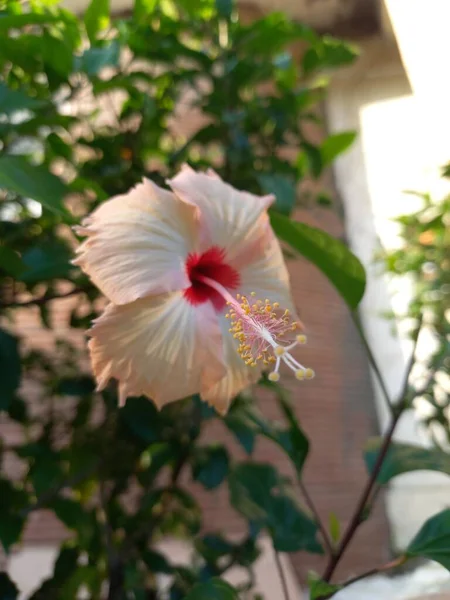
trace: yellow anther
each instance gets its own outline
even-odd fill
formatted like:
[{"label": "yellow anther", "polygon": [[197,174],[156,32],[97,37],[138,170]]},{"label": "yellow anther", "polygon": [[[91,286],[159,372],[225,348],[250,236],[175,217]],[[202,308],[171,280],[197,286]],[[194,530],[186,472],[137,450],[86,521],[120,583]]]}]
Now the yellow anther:
[{"label": "yellow anther", "polygon": [[274,372],[269,373],[268,378],[270,381],[275,382],[279,381],[280,377],[280,375],[279,373],[274,371]]},{"label": "yellow anther", "polygon": [[274,302],[273,304],[273,308],[279,308],[280,306],[281,305],[277,302]]},{"label": "yellow anther", "polygon": [[256,292],[253,291],[249,294],[254,297],[255,295],[256,297]]},{"label": "yellow anther", "polygon": [[276,346],[274,350],[274,354],[279,357],[283,356],[285,353],[285,348],[281,346]]},{"label": "yellow anther", "polygon": [[295,376],[297,380],[303,380],[305,377],[305,371],[301,369],[299,369],[295,372]]},{"label": "yellow anther", "polygon": [[311,368],[307,368],[305,371],[305,375],[306,379],[312,379],[315,375],[314,371]]},{"label": "yellow anther", "polygon": [[307,341],[307,336],[303,334],[298,334],[296,337],[296,341],[300,344],[305,344]]}]

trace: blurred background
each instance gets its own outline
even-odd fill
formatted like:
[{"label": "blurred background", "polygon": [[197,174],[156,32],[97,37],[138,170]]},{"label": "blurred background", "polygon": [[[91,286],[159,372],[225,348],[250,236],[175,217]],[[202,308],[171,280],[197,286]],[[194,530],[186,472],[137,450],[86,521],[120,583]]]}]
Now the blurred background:
[{"label": "blurred background", "polygon": [[[439,359],[436,377],[403,418],[395,438],[399,442],[448,449],[448,362],[448,300],[449,296],[448,179],[441,170],[448,161],[450,83],[446,75],[450,49],[448,0],[258,0],[236,3],[230,23],[220,19],[218,33],[208,31],[208,3],[147,2],[163,14],[160,24],[138,37],[145,20],[126,25],[98,27],[100,43],[82,42],[84,63],[66,86],[67,68],[53,63],[47,85],[26,74],[43,70],[59,52],[57,44],[36,65],[24,63],[11,43],[18,33],[1,34],[0,55],[6,83],[12,90],[19,80],[38,103],[50,101],[38,86],[50,85],[50,95],[59,108],[40,115],[48,121],[26,127],[33,105],[11,111],[0,80],[0,105],[3,151],[12,157],[33,154],[55,174],[70,182],[72,195],[67,203],[76,219],[102,199],[127,189],[145,173],[159,181],[185,160],[201,168],[212,163],[224,177],[242,188],[276,193],[280,211],[346,241],[367,270],[367,289],[360,307],[361,323],[392,398],[400,392],[412,345],[409,334],[412,317],[427,311],[437,316],[420,339],[418,353],[424,365]],[[362,450],[368,437],[380,435],[388,421],[382,390],[373,374],[350,312],[328,280],[304,258],[288,258],[295,301],[308,332],[307,363],[315,368],[315,384],[302,387],[285,378],[297,415],[312,444],[303,478],[325,522],[346,524],[367,475]],[[43,411],[49,424],[58,410],[73,411],[75,396],[87,406],[92,393],[83,332],[101,302],[78,275],[67,272],[68,246],[56,240],[69,240],[71,233],[42,211],[40,200],[17,203],[19,197],[36,197],[19,188],[18,195],[3,198],[2,217],[6,223],[40,221],[41,251],[27,256],[35,271],[16,288],[4,281],[3,304],[17,304],[10,319],[29,357],[20,395],[31,405],[31,428],[25,436],[30,441]],[[426,518],[449,506],[450,482],[446,474],[415,471],[395,479],[361,528],[338,570],[342,577],[368,570],[406,547]],[[3,562],[26,599],[51,572],[62,541],[67,540],[67,524],[44,504],[29,514],[19,543]],[[335,596],[340,599],[409,598],[450,589],[450,579],[443,567],[414,564],[409,572],[363,582]],[[242,517],[229,503],[226,486],[206,486],[185,476],[183,482],[201,505],[204,531],[219,528],[238,538],[245,528]],[[310,569],[321,570],[324,560],[296,550],[282,556],[293,598],[299,598]],[[269,541],[263,537],[262,552],[255,565],[255,586],[271,600],[283,597]],[[244,459],[246,450],[235,425],[213,420],[202,434],[202,444],[223,443],[233,458]],[[268,439],[256,443],[255,457],[290,475],[289,459]],[[23,444],[25,420],[12,414],[2,417],[3,447]],[[3,468],[13,478],[36,459],[30,452],[5,452]],[[187,561],[190,552],[185,543],[170,536],[160,544],[173,561]],[[280,417],[270,389],[256,391],[258,407],[269,421]],[[132,1],[112,0],[109,10],[112,19],[138,18]],[[44,364],[43,355],[59,361],[66,388],[47,365],[44,376],[32,374]],[[87,2],[68,0],[60,5],[86,21]],[[42,409],[41,391],[50,387],[61,402]],[[20,307],[41,292],[69,297]],[[255,26],[253,48],[243,34],[260,22],[267,23],[267,36]],[[29,227],[22,250],[31,252],[36,233]],[[305,32],[292,34],[291,22],[307,25]],[[71,293],[73,283],[86,297]],[[243,29],[233,38],[234,22]],[[190,34],[196,43],[182,45]],[[219,53],[228,55],[223,69]],[[240,580],[239,568],[230,577]],[[224,0],[218,12],[228,10]],[[253,151],[267,143],[263,153]],[[87,385],[80,391],[69,386]]]}]

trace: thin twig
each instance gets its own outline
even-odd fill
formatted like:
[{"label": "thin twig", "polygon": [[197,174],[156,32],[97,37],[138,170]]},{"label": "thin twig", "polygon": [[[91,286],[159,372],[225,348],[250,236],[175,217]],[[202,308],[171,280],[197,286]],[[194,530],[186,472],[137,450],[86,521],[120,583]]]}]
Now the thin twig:
[{"label": "thin twig", "polygon": [[[414,364],[418,340],[422,324],[420,319],[414,340],[414,347],[405,373],[403,385],[398,400],[395,405],[390,402],[390,406],[392,411],[392,419],[377,457],[375,464],[361,495],[349,524],[342,538],[334,555],[332,555],[323,575],[323,581],[330,582],[332,576],[360,524],[363,522],[363,516],[368,502],[375,490],[377,491],[377,480],[392,441],[395,430],[400,419],[404,411],[408,406],[407,395],[410,374]],[[368,346],[367,342],[364,343]],[[381,372],[380,375],[382,381]]]},{"label": "thin twig", "polygon": [[323,523],[315,505],[303,481],[299,476],[298,482],[301,492],[307,505],[314,517],[319,529],[321,534],[327,551],[330,556],[334,555],[334,550],[332,542],[330,537],[324,524]]},{"label": "thin twig", "polygon": [[404,564],[407,559],[403,555],[398,558],[390,562],[379,567],[376,567],[368,571],[347,580],[343,583],[343,587],[347,587],[355,583],[368,577],[382,573],[399,567]]},{"label": "thin twig", "polygon": [[323,576],[324,581],[329,582],[334,572],[361,522],[369,498],[376,483],[377,478],[381,470],[385,458],[389,449],[395,429],[404,410],[398,410],[394,416],[385,437],[372,472],[364,488],[353,515],[341,541],[338,546],[336,552],[331,558],[327,566]]},{"label": "thin twig", "polygon": [[289,594],[287,582],[283,567],[280,559],[279,552],[274,548],[275,561],[279,575],[279,577],[283,592],[284,600],[290,600],[290,596]]},{"label": "thin twig", "polygon": [[0,308],[19,308],[34,305],[38,306],[43,305],[52,300],[66,298],[74,295],[83,293],[87,291],[86,288],[75,287],[71,290],[67,292],[63,293],[57,293],[47,294],[47,293],[40,297],[31,299],[23,302],[0,302]]},{"label": "thin twig", "polygon": [[[401,566],[407,560],[405,556],[400,556],[400,557],[382,566],[373,568],[367,571],[349,579],[339,584],[341,590],[357,582],[367,578],[378,574],[383,573]],[[336,592],[331,592],[319,597],[318,600],[327,600],[333,596]]]},{"label": "thin twig", "polygon": [[362,343],[367,354],[370,364],[379,384],[386,404],[390,413],[393,414],[393,404],[391,400],[390,395],[380,370],[370,347],[365,336],[363,328],[359,317],[356,312],[352,311],[351,316],[360,337]]}]

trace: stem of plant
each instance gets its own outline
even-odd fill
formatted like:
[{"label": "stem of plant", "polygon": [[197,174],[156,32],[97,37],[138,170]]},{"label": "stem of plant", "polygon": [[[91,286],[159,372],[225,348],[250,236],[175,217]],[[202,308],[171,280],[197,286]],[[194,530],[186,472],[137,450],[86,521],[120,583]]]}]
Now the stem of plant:
[{"label": "stem of plant", "polygon": [[331,556],[333,555],[334,551],[333,545],[329,536],[326,528],[322,521],[314,503],[305,485],[299,476],[298,483],[302,494],[308,507],[313,515],[322,536],[323,540],[327,553]]},{"label": "stem of plant", "polygon": [[282,563],[280,557],[279,552],[274,548],[275,561],[279,575],[280,580],[283,592],[284,600],[290,600],[287,582]]},{"label": "stem of plant", "polygon": [[359,316],[356,312],[351,312],[351,316],[360,337],[362,343],[367,354],[370,364],[379,384],[383,396],[386,404],[391,414],[393,414],[393,407],[387,387],[369,344],[365,336],[364,331]]},{"label": "stem of plant", "polygon": [[399,420],[403,412],[403,407],[399,407],[395,413],[385,437],[372,472],[367,482],[356,508],[353,516],[341,540],[335,553],[331,558],[327,566],[323,576],[323,581],[330,582],[335,570],[361,522],[367,503],[376,484],[377,479],[390,446],[392,438]]},{"label": "stem of plant", "polygon": [[[409,405],[408,398],[408,387],[409,377],[414,364],[415,356],[418,340],[422,325],[422,318],[418,323],[414,339],[414,347],[408,364],[406,370],[403,385],[399,397],[399,401],[394,405],[390,399],[380,371],[377,371],[380,382],[383,382],[382,388],[386,393],[386,399],[389,405],[391,412],[391,422],[386,433],[375,464],[357,505],[349,524],[335,552],[331,557],[325,570],[323,577],[324,582],[329,583],[342,557],[363,519],[364,512],[370,499],[374,497],[378,491],[378,487],[377,480],[392,441],[395,430],[400,419],[404,411]],[[358,320],[355,322],[360,332],[364,344],[368,351],[369,357],[373,357],[368,344]],[[375,361],[371,364],[376,365]]]},{"label": "stem of plant", "polygon": [[[383,573],[398,567],[405,563],[407,558],[403,555],[398,558],[386,564],[379,567],[376,567],[358,575],[347,580],[341,584],[341,589],[345,588],[351,585],[368,577]],[[331,592],[320,597],[318,600],[327,600],[333,596],[335,592]]]}]

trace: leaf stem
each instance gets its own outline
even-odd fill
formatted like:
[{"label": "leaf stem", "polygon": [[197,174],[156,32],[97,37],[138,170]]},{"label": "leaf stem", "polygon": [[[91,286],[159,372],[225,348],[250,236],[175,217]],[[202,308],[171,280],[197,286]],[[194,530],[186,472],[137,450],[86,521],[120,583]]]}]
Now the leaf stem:
[{"label": "leaf stem", "polygon": [[274,547],[274,552],[275,560],[283,593],[284,600],[290,600],[290,597],[286,577],[280,557],[279,553]]},{"label": "leaf stem", "polygon": [[326,528],[309,493],[306,486],[299,476],[298,482],[301,492],[308,507],[313,515],[322,536],[324,544],[327,552],[331,557],[334,553],[334,549],[329,535]]}]

